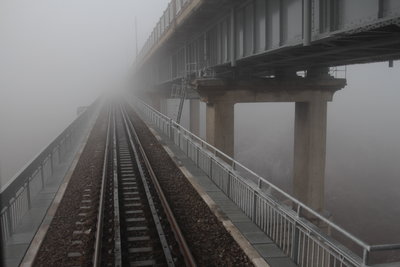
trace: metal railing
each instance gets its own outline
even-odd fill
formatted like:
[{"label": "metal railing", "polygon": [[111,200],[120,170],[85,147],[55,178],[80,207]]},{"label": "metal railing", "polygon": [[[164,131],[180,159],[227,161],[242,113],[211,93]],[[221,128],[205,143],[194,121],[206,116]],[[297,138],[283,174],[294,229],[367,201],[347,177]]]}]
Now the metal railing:
[{"label": "metal railing", "polygon": [[32,208],[32,200],[37,193],[44,189],[47,181],[52,178],[57,168],[63,164],[66,157],[69,152],[78,145],[86,126],[92,117],[98,104],[98,100],[77,118],[57,137],[15,176],[8,184],[1,188],[0,195],[0,216],[1,234],[4,245],[14,233],[23,216]]},{"label": "metal railing", "polygon": [[148,38],[145,43],[139,54],[139,58],[145,57],[146,53],[150,51],[164,35],[171,26],[174,20],[181,15],[181,14],[192,0],[171,0],[168,5],[166,9]]},{"label": "metal railing", "polygon": [[[371,252],[376,251],[395,251],[400,249],[400,244],[380,245],[372,246],[367,244],[320,214],[316,212],[290,195],[230,157],[193,134],[166,116],[157,111],[139,99],[135,99],[133,107],[145,121],[154,125],[164,134],[170,138],[199,168],[203,170],[226,195],[243,210],[246,215],[277,244],[279,248],[299,266],[368,266]],[[331,236],[330,231],[334,233],[346,242],[339,243]],[[319,223],[314,224],[306,218],[310,218]],[[351,250],[343,244],[351,244]]]}]

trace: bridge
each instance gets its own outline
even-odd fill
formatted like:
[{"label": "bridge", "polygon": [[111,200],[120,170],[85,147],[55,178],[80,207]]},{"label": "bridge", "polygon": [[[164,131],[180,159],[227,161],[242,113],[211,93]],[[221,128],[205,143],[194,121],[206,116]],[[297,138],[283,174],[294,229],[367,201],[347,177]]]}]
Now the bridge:
[{"label": "bridge", "polygon": [[[334,93],[346,85],[346,79],[336,79],[329,75],[329,68],[350,64],[399,59],[399,12],[400,4],[394,1],[363,1],[362,5],[356,1],[261,1],[171,1],[140,53],[136,67],[137,87],[153,92],[153,101],[159,102],[161,98],[176,97],[175,88],[183,88],[182,93],[191,99],[200,98],[207,103],[207,142],[214,145],[228,155],[233,156],[234,104],[246,102],[294,102],[296,106],[295,116],[294,181],[295,196],[315,210],[322,211],[325,161],[327,101],[332,101]],[[191,124],[198,125],[198,104],[193,100]],[[303,78],[295,74],[300,71],[306,72]],[[159,110],[160,102],[152,105]]]},{"label": "bridge", "polygon": [[[324,177],[325,171],[327,102],[332,101],[334,93],[346,86],[346,79],[337,78],[329,72],[332,68],[351,64],[389,61],[389,65],[400,56],[399,43],[400,3],[393,1],[358,1],[300,0],[275,1],[263,0],[237,1],[177,1],[170,3],[149,37],[138,57],[135,71],[137,84],[136,88],[142,89],[143,96],[156,110],[161,111],[162,101],[169,98],[190,98],[190,125],[193,132],[198,135],[199,111],[198,99],[206,103],[206,141],[232,158],[234,154],[234,105],[238,103],[269,102],[295,102],[293,187],[295,197],[315,211],[324,213]],[[177,122],[181,113],[179,109]]]},{"label": "bridge", "polygon": [[[335,92],[345,87],[347,78],[338,78],[339,67],[352,64],[388,61],[390,66],[400,55],[400,2],[393,0],[337,1],[329,0],[172,0],[142,48],[132,69],[132,77],[135,96],[129,106],[133,108],[201,196],[254,265],[265,266],[399,266],[400,244],[367,244],[331,221],[324,207],[324,184],[326,149],[327,103],[333,100]],[[15,240],[24,239],[21,255],[10,260],[10,266],[21,262],[27,266],[43,261],[43,244],[51,221],[57,218],[52,207],[58,207],[62,195],[57,188],[66,189],[65,177],[70,178],[77,159],[87,141],[89,131],[100,112],[99,105],[95,104],[87,110],[1,192],[2,204],[1,208],[2,240],[12,248]],[[234,104],[256,102],[295,102],[293,188],[293,197],[234,159]],[[199,139],[200,101],[206,102],[206,140]],[[184,100],[190,100],[190,129],[183,128],[180,122]],[[176,118],[166,117],[166,99],[180,99]],[[31,218],[35,218],[35,226],[28,237],[18,235],[22,225],[29,223]],[[126,121],[127,140],[135,135],[127,113],[122,112],[119,121]],[[46,205],[39,204],[39,215],[32,214],[38,197],[46,196]],[[69,259],[84,257],[85,253],[72,251],[68,253]],[[99,255],[95,255],[87,261],[98,265]],[[97,228],[101,227],[102,214],[97,217]],[[102,233],[96,233],[96,237],[101,239]],[[102,245],[96,243],[96,252]]]}]

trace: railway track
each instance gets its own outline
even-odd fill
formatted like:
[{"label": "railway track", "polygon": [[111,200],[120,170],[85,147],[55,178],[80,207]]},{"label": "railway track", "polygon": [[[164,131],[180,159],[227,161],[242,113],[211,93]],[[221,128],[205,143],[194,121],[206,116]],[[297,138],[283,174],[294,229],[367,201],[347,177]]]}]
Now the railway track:
[{"label": "railway track", "polygon": [[151,167],[130,119],[122,106],[113,108],[109,117],[109,123],[102,181],[101,185],[96,237],[93,259],[94,266],[196,266],[195,262],[185,241]]},{"label": "railway track", "polygon": [[[89,266],[197,266],[194,261],[164,195],[165,193],[186,233],[190,233],[186,237],[199,265],[206,266],[252,266],[247,257],[180,171],[146,126],[128,106],[125,110],[121,107],[107,105],[101,111],[75,169],[59,203],[57,210],[43,239],[37,241],[42,243],[34,257],[34,266],[64,266],[68,267]],[[150,159],[158,176],[156,178],[148,159]],[[146,151],[142,148],[141,142],[145,145]]]}]

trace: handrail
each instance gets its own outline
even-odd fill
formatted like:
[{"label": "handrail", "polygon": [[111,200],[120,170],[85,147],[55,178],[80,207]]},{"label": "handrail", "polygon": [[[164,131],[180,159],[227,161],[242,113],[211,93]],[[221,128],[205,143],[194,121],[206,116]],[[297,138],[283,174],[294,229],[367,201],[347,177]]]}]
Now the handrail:
[{"label": "handrail", "polygon": [[[232,168],[231,172],[236,172],[235,167],[239,167],[259,180],[259,186],[261,181],[262,182],[277,192],[291,201],[297,206],[296,216],[300,219],[300,213],[301,209],[306,211],[326,224],[333,229],[334,229],[359,246],[364,251],[363,259],[363,263],[366,264],[368,259],[368,252],[377,251],[391,251],[400,249],[400,243],[394,244],[372,245],[366,243],[327,218],[312,209],[291,195],[287,193],[256,173],[235,160],[231,157],[192,133],[182,126],[174,121],[172,119],[156,110],[142,100],[137,98],[135,99],[158,116],[177,128],[193,140],[198,142],[203,147],[205,147],[212,152],[210,156],[218,163],[217,158],[225,158],[228,162],[232,162],[231,166],[224,162],[224,168]],[[251,187],[261,188],[255,185]]]},{"label": "handrail", "polygon": [[388,244],[374,245],[370,246],[370,250],[368,251],[377,251],[394,250],[400,250],[400,243],[396,243],[392,244]]},{"label": "handrail", "polygon": [[[234,165],[238,166],[242,168],[248,172],[261,180],[261,181],[269,186],[302,208],[327,224],[340,232],[351,239],[364,248],[369,250],[370,246],[366,243],[353,235],[323,216],[292,196],[270,182],[256,173],[235,160],[234,159],[217,148],[206,142],[202,139],[189,131],[179,124],[173,121],[163,114],[153,108],[141,100],[140,101],[158,115],[162,115],[162,117],[167,118],[172,121],[173,124],[178,127],[186,133],[208,147],[228,160],[234,163]],[[213,155],[216,157],[218,155]]]},{"label": "handrail", "polygon": [[[62,164],[70,153],[72,148],[77,146],[82,135],[80,133],[85,131],[87,122],[96,111],[101,98],[99,98],[82,113],[46,147],[32,160],[27,164],[1,189],[0,196],[0,229],[2,242],[6,242],[15,232],[17,226],[23,217],[32,207],[32,201],[36,194],[46,187],[46,180],[50,178],[59,177],[65,168]],[[53,161],[57,158],[57,162]]]},{"label": "handrail", "polygon": [[97,101],[91,105],[92,106],[82,113],[64,130],[51,142],[29,162],[5,185],[0,188],[0,192],[1,208],[4,204],[9,202],[4,200],[10,200],[18,191],[25,182],[37,171],[39,166],[46,161],[48,157],[49,157],[65,138],[69,136],[77,125],[84,117],[88,115],[89,110],[93,108],[96,105]]},{"label": "handrail", "polygon": [[[174,20],[176,20],[183,12],[188,5],[192,0],[171,0],[168,4],[166,9],[163,11],[162,15],[157,22],[151,33],[144,44],[139,53],[139,57],[140,59],[144,58],[147,53],[151,50],[164,35],[170,27],[174,24]],[[179,5],[176,4],[179,2]]]}]

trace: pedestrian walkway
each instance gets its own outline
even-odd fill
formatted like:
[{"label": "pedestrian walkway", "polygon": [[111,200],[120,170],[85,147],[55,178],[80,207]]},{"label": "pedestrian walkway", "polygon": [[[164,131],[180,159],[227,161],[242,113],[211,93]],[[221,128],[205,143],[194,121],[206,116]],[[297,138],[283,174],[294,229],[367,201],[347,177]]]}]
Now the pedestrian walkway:
[{"label": "pedestrian walkway", "polygon": [[89,127],[74,147],[64,155],[62,161],[58,162],[58,164],[54,164],[54,170],[52,175],[46,179],[44,186],[31,200],[31,207],[21,219],[11,237],[7,241],[3,248],[3,253],[4,257],[3,264],[7,267],[14,267],[19,266],[37,231],[42,223],[49,208],[59,188],[67,174],[72,172],[74,168],[74,163],[79,155],[77,152],[81,151],[86,144],[88,131],[91,128]]},{"label": "pedestrian walkway", "polygon": [[250,244],[267,263],[272,267],[295,267],[296,265],[289,257],[285,255],[259,227],[250,220],[236,204],[225,195],[203,171],[197,167],[191,159],[185,156],[183,152],[167,137],[153,127],[151,130],[175,162],[184,170],[184,174],[188,177],[189,181],[194,181],[209,198],[217,205],[219,212],[231,222],[234,226],[246,239]]}]

